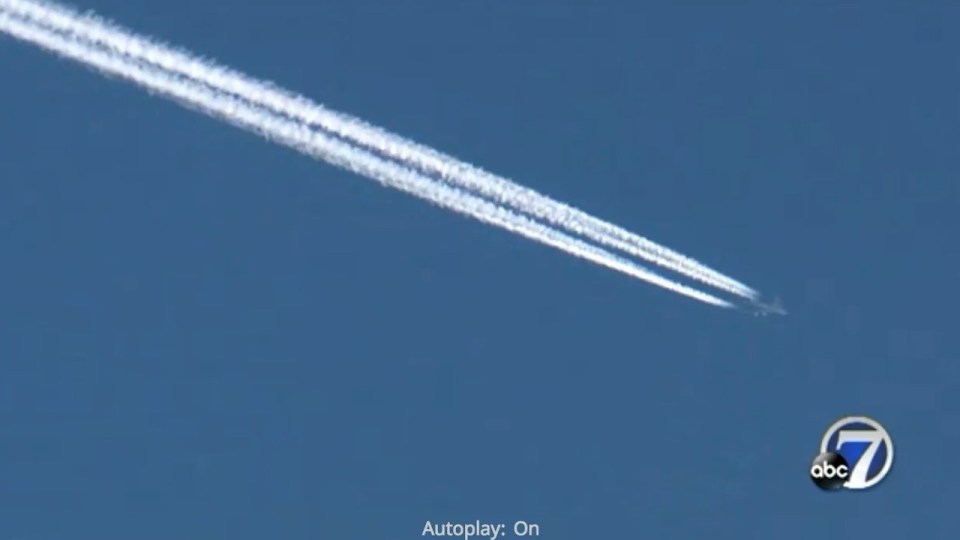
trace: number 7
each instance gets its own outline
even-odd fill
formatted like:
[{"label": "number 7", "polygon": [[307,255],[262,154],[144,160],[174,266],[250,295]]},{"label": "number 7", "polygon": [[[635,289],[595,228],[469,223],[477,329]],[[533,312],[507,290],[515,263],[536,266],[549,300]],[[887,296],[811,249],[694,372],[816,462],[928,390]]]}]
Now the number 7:
[{"label": "number 7", "polygon": [[867,481],[867,475],[880,444],[884,439],[883,435],[879,432],[874,430],[841,430],[838,435],[836,446],[839,451],[845,442],[868,442],[869,444],[855,465],[851,463],[852,467],[850,478],[846,482],[853,486],[863,486]]}]

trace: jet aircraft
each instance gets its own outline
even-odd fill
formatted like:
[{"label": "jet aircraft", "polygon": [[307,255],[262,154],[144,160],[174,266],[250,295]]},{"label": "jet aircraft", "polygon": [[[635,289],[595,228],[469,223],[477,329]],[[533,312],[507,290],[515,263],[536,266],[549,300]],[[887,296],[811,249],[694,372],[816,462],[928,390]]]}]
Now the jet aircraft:
[{"label": "jet aircraft", "polygon": [[785,315],[788,313],[783,306],[779,297],[768,304],[762,302],[758,300],[754,301],[752,305],[754,312],[754,316],[763,317],[771,315]]}]

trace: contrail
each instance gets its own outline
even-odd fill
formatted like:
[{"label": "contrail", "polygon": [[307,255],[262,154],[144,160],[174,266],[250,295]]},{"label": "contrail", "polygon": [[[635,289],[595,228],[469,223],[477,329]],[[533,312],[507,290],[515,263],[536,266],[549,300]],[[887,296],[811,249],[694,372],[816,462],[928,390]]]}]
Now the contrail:
[{"label": "contrail", "polygon": [[9,13],[4,3],[0,1],[0,31],[96,69],[106,75],[129,80],[148,90],[172,99],[188,107],[258,134],[271,141],[276,142],[350,171],[376,180],[385,185],[427,200],[437,205],[502,228],[585,259],[712,305],[732,308],[731,303],[665,278],[619,257],[512,212],[489,201],[450,187],[389,161],[258,107],[156,68],[137,64],[93,46],[41,27]]},{"label": "contrail", "polygon": [[753,289],[694,260],[617,226],[496,175],[348,115],[330,110],[305,98],[181,50],[162,44],[91,15],[82,15],[68,8],[38,0],[6,0],[1,3],[15,14],[49,28],[75,36],[81,40],[99,44],[129,58],[148,63],[236,96],[269,110],[326,130],[338,136],[441,179],[455,186],[478,193],[499,203],[611,248],[645,259],[707,284],[745,298],[754,299],[758,295]]}]

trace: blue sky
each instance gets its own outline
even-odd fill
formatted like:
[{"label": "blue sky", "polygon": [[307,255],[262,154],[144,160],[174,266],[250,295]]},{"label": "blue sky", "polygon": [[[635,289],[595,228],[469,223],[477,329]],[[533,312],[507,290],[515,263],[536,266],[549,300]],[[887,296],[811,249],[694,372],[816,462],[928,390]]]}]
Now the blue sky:
[{"label": "blue sky", "polygon": [[[791,315],[760,320],[708,307],[393,192],[6,38],[0,41],[2,115],[0,145],[0,537],[21,539],[318,538],[417,538],[425,521],[537,522],[549,538],[810,538],[815,534],[954,538],[959,467],[949,456],[960,441],[960,354],[955,338],[960,219],[957,7],[949,3],[818,3],[811,7],[771,8],[767,2],[654,4],[548,2],[216,2],[91,0],[82,4],[129,26],[262,77],[514,179],[666,244],[783,299]],[[822,494],[805,475],[824,429],[843,414],[869,414],[887,425],[898,459],[888,480],[868,493]]]}]

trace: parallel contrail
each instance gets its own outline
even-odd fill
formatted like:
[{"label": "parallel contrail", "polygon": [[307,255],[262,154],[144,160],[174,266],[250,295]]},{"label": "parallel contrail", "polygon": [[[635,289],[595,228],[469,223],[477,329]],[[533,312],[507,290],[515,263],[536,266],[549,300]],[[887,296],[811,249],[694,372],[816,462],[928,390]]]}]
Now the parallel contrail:
[{"label": "parallel contrail", "polygon": [[68,8],[38,0],[6,0],[2,3],[10,12],[41,25],[102,46],[135,60],[151,64],[241,98],[269,110],[325,130],[423,172],[434,175],[453,185],[487,197],[503,205],[547,222],[598,243],[650,261],[727,292],[750,299],[758,295],[753,289],[698,262],[640,236],[496,175],[348,115],[330,110],[303,97],[177,49],[134,34],[125,29],[91,15],[82,15]]},{"label": "parallel contrail", "polygon": [[453,188],[312,129],[304,124],[295,122],[245,102],[156,68],[137,64],[95,46],[49,30],[11,14],[6,8],[6,0],[0,0],[0,31],[96,69],[107,75],[123,78],[194,109],[260,135],[266,138],[355,173],[377,180],[383,184],[427,200],[437,205],[499,227],[686,296],[720,307],[732,307],[731,303],[665,278],[633,263],[512,212],[489,201]]}]

